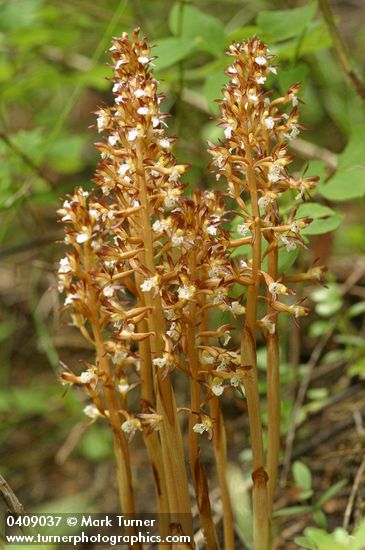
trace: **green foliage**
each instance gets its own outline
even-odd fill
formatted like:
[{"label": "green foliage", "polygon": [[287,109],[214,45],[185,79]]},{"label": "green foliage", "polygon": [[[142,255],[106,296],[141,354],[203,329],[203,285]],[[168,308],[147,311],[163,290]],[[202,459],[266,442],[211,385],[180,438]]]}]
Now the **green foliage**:
[{"label": "green foliage", "polygon": [[285,10],[265,11],[260,12],[256,21],[267,40],[275,42],[280,42],[295,37],[300,37],[305,30],[317,11],[317,5],[314,1],[297,8]]},{"label": "green foliage", "polygon": [[295,542],[300,549],[315,550],[365,550],[365,521],[363,521],[351,536],[345,529],[340,527],[336,528],[332,533],[328,533],[322,529],[310,527],[305,530],[305,536],[296,537]]}]

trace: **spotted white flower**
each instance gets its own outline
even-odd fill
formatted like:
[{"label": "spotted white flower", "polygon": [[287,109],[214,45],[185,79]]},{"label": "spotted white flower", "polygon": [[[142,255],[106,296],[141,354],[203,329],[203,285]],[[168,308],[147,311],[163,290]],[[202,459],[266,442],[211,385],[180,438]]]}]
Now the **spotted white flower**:
[{"label": "spotted white flower", "polygon": [[276,75],[277,73],[277,68],[275,67],[269,67],[269,72],[271,72]]},{"label": "spotted white flower", "polygon": [[259,325],[264,328],[271,334],[275,334],[276,327],[274,322],[270,320],[271,319],[267,316],[265,316],[259,321]]},{"label": "spotted white flower", "polygon": [[108,138],[108,140],[109,144],[113,147],[117,143],[119,138],[118,137],[117,135],[113,135]]},{"label": "spotted white flower", "polygon": [[268,176],[269,181],[272,182],[276,182],[282,179],[282,177],[281,170],[282,170],[281,166],[272,164],[269,169]]},{"label": "spotted white flower", "polygon": [[262,76],[260,76],[256,78],[256,82],[261,85],[265,83],[266,81],[266,77]]},{"label": "spotted white flower", "polygon": [[128,172],[129,168],[130,168],[128,163],[123,163],[118,167],[118,171],[117,171],[119,175],[123,176]]},{"label": "spotted white flower", "polygon": [[288,252],[295,250],[297,247],[297,246],[296,242],[292,239],[290,239],[284,235],[281,235],[280,238],[281,242],[284,244],[285,248]]},{"label": "spotted white flower", "polygon": [[236,372],[231,376],[230,381],[231,386],[236,387],[236,388],[241,386],[243,382],[243,377],[242,373]]},{"label": "spotted white flower", "polygon": [[139,88],[134,91],[134,95],[138,98],[141,98],[146,96],[147,95],[146,91],[140,88]]},{"label": "spotted white flower", "polygon": [[294,305],[290,305],[289,308],[290,313],[292,313],[296,318],[300,317],[305,316],[308,314],[308,309],[302,306]]},{"label": "spotted white flower", "polygon": [[287,287],[281,283],[277,282],[273,282],[268,285],[268,289],[271,295],[275,298],[277,294],[284,295],[290,294],[289,293],[289,291]]},{"label": "spotted white flower", "polygon": [[59,263],[60,265],[58,271],[58,273],[63,274],[70,273],[72,270],[68,257],[64,257],[66,258],[62,258]]},{"label": "spotted white flower", "polygon": [[82,244],[86,242],[90,239],[90,236],[88,231],[87,228],[84,228],[82,232],[76,235],[76,241],[78,244]]},{"label": "spotted white flower", "polygon": [[139,133],[140,132],[136,129],[133,129],[129,131],[127,137],[128,141],[132,142],[138,137]]},{"label": "spotted white flower", "polygon": [[231,340],[231,336],[230,332],[226,331],[225,331],[223,335],[223,345],[226,346],[229,342]]},{"label": "spotted white flower", "polygon": [[258,98],[258,96],[253,92],[252,92],[248,94],[248,99],[253,102],[256,102]]},{"label": "spotted white flower", "polygon": [[97,126],[99,134],[102,131],[107,128],[109,120],[105,113],[101,112],[97,118]]},{"label": "spotted white flower", "polygon": [[216,227],[213,225],[209,225],[206,230],[208,234],[213,235],[213,236],[217,234],[217,227]]},{"label": "spotted white flower", "polygon": [[196,289],[194,285],[184,285],[178,289],[178,296],[180,300],[188,300],[192,298],[194,296]]},{"label": "spotted white flower", "polygon": [[259,198],[258,203],[259,207],[266,208],[271,202],[271,198],[267,196],[263,196]]},{"label": "spotted white flower", "polygon": [[100,412],[94,404],[90,404],[85,407],[84,407],[83,411],[85,415],[94,420],[101,416]]},{"label": "spotted white flower", "polygon": [[231,310],[233,314],[238,315],[244,314],[246,310],[245,311],[245,307],[241,305],[238,301],[234,301],[231,305]]},{"label": "spotted white flower", "polygon": [[150,59],[146,56],[140,56],[139,55],[138,60],[141,64],[145,64],[149,63]]},{"label": "spotted white flower", "polygon": [[154,365],[161,369],[167,366],[168,362],[168,357],[165,355],[166,356],[154,358],[152,362],[153,364]]},{"label": "spotted white flower", "polygon": [[124,58],[122,58],[118,60],[115,66],[115,69],[118,70],[122,65],[127,64],[127,60]]},{"label": "spotted white flower", "polygon": [[197,423],[193,426],[193,430],[195,433],[202,434],[205,432],[210,432],[212,428],[213,424],[211,419],[207,417],[205,417],[203,421],[201,423]]},{"label": "spotted white flower", "polygon": [[159,143],[161,147],[166,148],[170,148],[171,144],[169,140],[166,138],[162,138],[164,139],[159,140]]},{"label": "spotted white flower", "polygon": [[80,297],[77,293],[75,294],[69,294],[66,298],[64,302],[64,304],[65,306],[72,305],[73,301],[79,299]]},{"label": "spotted white flower", "polygon": [[111,297],[113,296],[115,292],[115,288],[111,285],[109,285],[103,288],[103,295],[107,297]]},{"label": "spotted white flower", "polygon": [[275,124],[275,122],[273,118],[271,117],[266,117],[264,120],[265,127],[268,129],[273,129]]},{"label": "spotted white flower", "polygon": [[185,237],[183,230],[179,229],[172,235],[171,241],[172,239],[172,244],[175,246],[179,246],[184,243]]},{"label": "spotted white flower", "polygon": [[118,384],[117,387],[118,391],[122,394],[124,395],[128,392],[130,387],[127,379],[123,378],[124,379],[120,379]]},{"label": "spotted white flower", "polygon": [[266,65],[267,61],[265,57],[263,56],[258,56],[256,57],[255,58],[255,62],[259,65],[261,66]]},{"label": "spotted white flower", "polygon": [[163,219],[165,220],[157,220],[153,223],[152,228],[154,232],[159,233],[160,233],[168,228],[169,224],[169,220]]},{"label": "spotted white flower", "polygon": [[174,341],[178,341],[180,337],[181,331],[179,326],[176,322],[172,322],[170,327],[168,331],[166,332],[168,336],[174,340]]},{"label": "spotted white flower", "polygon": [[232,135],[232,133],[234,129],[232,125],[228,125],[225,129],[224,132],[224,136],[225,134],[226,139],[230,139]]},{"label": "spotted white flower", "polygon": [[210,388],[213,394],[217,396],[219,396],[223,394],[225,388],[224,387],[222,378],[214,377],[211,384],[210,383]]},{"label": "spotted white flower", "polygon": [[137,113],[141,115],[147,115],[149,112],[149,108],[145,106],[144,106],[137,108]]},{"label": "spotted white flower", "polygon": [[148,292],[154,288],[158,287],[157,286],[157,280],[156,275],[155,277],[149,278],[144,281],[140,286],[142,292]]},{"label": "spotted white flower", "polygon": [[208,350],[203,350],[200,355],[200,362],[203,364],[213,364],[214,362],[214,357],[210,354]]},{"label": "spotted white flower", "polygon": [[88,369],[80,374],[80,383],[83,384],[89,384],[94,381],[95,381],[95,374],[93,370],[92,369]]},{"label": "spotted white flower", "polygon": [[136,431],[141,431],[142,429],[142,425],[140,420],[136,418],[135,418],[124,421],[121,426],[122,431],[127,434],[131,434],[135,432]]},{"label": "spotted white flower", "polygon": [[237,233],[238,233],[242,236],[246,236],[250,233],[249,226],[246,224],[238,224],[237,227]]}]

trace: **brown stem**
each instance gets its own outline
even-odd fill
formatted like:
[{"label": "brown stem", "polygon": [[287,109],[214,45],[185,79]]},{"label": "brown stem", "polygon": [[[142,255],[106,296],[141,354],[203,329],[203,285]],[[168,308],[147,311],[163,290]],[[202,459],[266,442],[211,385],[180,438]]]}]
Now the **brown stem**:
[{"label": "brown stem", "polygon": [[[193,536],[193,531],[191,521],[188,516],[178,518],[180,514],[190,514],[190,503],[181,432],[177,417],[175,398],[169,377],[162,378],[156,370],[155,379],[155,388],[157,404],[157,411],[162,417],[160,432],[163,462],[165,466],[167,488],[170,510],[172,517],[176,516],[177,522],[182,522],[184,532]],[[136,151],[137,163],[137,180],[141,206],[141,234],[144,244],[145,266],[153,277],[156,273],[154,261],[153,240],[151,225],[151,217],[146,178],[143,163],[144,154],[142,141],[138,138]],[[151,351],[155,357],[161,357],[164,351],[164,342],[162,336],[166,333],[164,316],[160,297],[158,293],[154,298],[151,291],[144,293],[143,299],[146,305],[152,308],[152,312],[148,319],[149,329],[155,334],[151,338]]]},{"label": "brown stem", "polygon": [[[219,549],[217,536],[210,505],[208,483],[204,467],[199,458],[200,452],[199,435],[192,430],[199,417],[200,407],[200,385],[198,381],[199,363],[197,349],[195,346],[196,336],[196,331],[195,327],[196,321],[197,306],[196,302],[190,302],[189,307],[188,321],[186,324],[186,331],[185,352],[189,361],[190,373],[190,380],[191,406],[189,418],[189,463],[193,482],[195,490],[201,524],[207,546],[210,550]],[[189,269],[192,280],[194,280],[196,275],[196,253],[192,250],[189,260]]]},{"label": "brown stem", "polygon": [[319,5],[333,42],[333,46],[344,73],[349,79],[353,87],[362,100],[365,100],[365,83],[359,76],[354,69],[348,55],[346,46],[341,36],[335,23],[334,17],[328,2],[328,0],[319,0]]},{"label": "brown stem", "polygon": [[251,205],[254,222],[254,229],[252,251],[252,274],[253,284],[249,286],[248,291],[246,309],[246,318],[243,328],[243,333],[241,343],[241,363],[247,373],[244,379],[244,384],[247,402],[253,459],[253,490],[254,550],[268,550],[269,532],[267,487],[267,475],[264,465],[265,464],[258,383],[258,376],[256,350],[256,337],[257,305],[260,282],[261,256],[261,241],[260,218],[256,180],[253,166],[252,153],[249,141],[245,138],[245,147],[247,166],[247,179],[251,200]]},{"label": "brown stem", "polygon": [[[271,517],[278,472],[280,441],[280,362],[278,324],[277,315],[273,319],[275,330],[273,334],[268,333],[266,338],[267,354],[267,395],[268,417],[268,454],[267,458],[268,486],[268,499],[269,517]],[[277,245],[270,252],[268,256],[268,273],[275,281],[277,278],[278,252]],[[268,314],[275,313],[270,304],[268,307]],[[269,301],[272,296],[268,296]]]}]

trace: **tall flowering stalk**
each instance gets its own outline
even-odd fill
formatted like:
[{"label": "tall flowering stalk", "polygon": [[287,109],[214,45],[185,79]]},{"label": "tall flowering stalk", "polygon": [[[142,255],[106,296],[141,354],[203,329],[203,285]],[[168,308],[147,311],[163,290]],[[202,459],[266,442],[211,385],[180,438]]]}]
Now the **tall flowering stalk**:
[{"label": "tall flowering stalk", "polygon": [[[306,192],[313,188],[318,178],[294,179],[286,168],[293,161],[287,150],[288,142],[297,136],[300,130],[298,119],[298,84],[293,85],[283,97],[272,99],[265,89],[266,81],[271,73],[276,74],[277,69],[272,64],[273,57],[265,45],[257,37],[245,42],[232,45],[226,53],[234,59],[227,71],[230,81],[223,91],[224,97],[220,104],[221,115],[220,124],[224,129],[225,142],[218,146],[211,145],[210,150],[218,177],[224,176],[228,183],[228,194],[236,203],[243,223],[238,224],[237,229],[249,246],[246,272],[251,280],[247,290],[246,314],[242,329],[241,348],[241,367],[246,370],[243,381],[247,401],[253,458],[254,547],[260,550],[268,549],[271,511],[275,492],[279,456],[280,404],[278,313],[287,312],[295,318],[308,314],[308,310],[298,303],[286,304],[278,300],[280,296],[296,294],[282,283],[285,274],[278,272],[278,252],[280,248],[291,250],[299,246],[305,246],[299,232],[311,222],[309,218],[295,219],[295,208],[287,218],[280,213],[281,197],[286,193],[291,196],[294,191],[296,202],[304,197]],[[258,328],[262,329],[267,346],[268,453],[265,461],[258,381],[256,342]],[[260,319],[259,309],[260,288],[265,290],[266,314]],[[262,270],[262,261],[266,255],[268,259],[268,272]],[[310,278],[315,279],[321,276],[321,270],[312,270]],[[265,240],[267,244],[265,253],[263,246]]]},{"label": "tall flowering stalk", "polygon": [[[233,518],[226,476],[227,456],[224,420],[220,397],[236,390],[246,397],[253,455],[254,550],[266,550],[269,546],[271,513],[275,492],[279,452],[280,404],[278,313],[285,312],[296,318],[309,313],[298,301],[283,302],[280,297],[293,295],[278,267],[279,250],[305,246],[299,231],[310,223],[310,218],[295,219],[296,205],[289,214],[281,213],[281,198],[284,193],[298,201],[314,186],[317,178],[295,179],[286,169],[292,160],[287,151],[287,142],[299,133],[297,85],[292,86],[283,98],[271,99],[264,89],[268,76],[276,71],[266,46],[256,38],[229,48],[233,63],[227,70],[231,82],[223,89],[220,124],[224,129],[225,141],[209,148],[217,178],[224,177],[228,183],[227,192],[196,192],[189,199],[180,180],[188,165],[178,164],[170,151],[175,140],[165,134],[165,115],[160,112],[161,99],[151,68],[154,59],[145,38],[139,38],[137,31],[112,40],[114,106],[97,110],[97,130],[106,134],[106,141],[96,144],[102,156],[95,177],[97,189],[90,194],[78,188],[59,211],[66,229],[65,243],[71,247],[59,266],[59,289],[66,293],[65,308],[70,310],[72,320],[95,350],[95,360],[79,375],[67,370],[60,375],[63,383],[81,386],[90,400],[84,411],[93,420],[105,418],[113,432],[119,494],[123,513],[135,512],[130,450],[130,443],[137,432],[142,432],[155,482],[157,507],[161,513],[169,512],[185,533],[194,534],[188,514],[191,508],[182,437],[171,374],[175,370],[188,381],[189,400],[179,411],[188,413],[188,460],[200,520],[208,550],[220,548],[211,510],[208,480],[200,454],[205,436],[212,441],[223,508],[224,546],[228,550],[234,550]],[[258,380],[256,342],[258,328],[264,333],[267,355],[268,450],[265,454]],[[321,268],[312,268],[308,273],[287,277],[288,283],[321,278]],[[228,315],[231,323],[212,325],[221,311]],[[140,409],[132,405],[128,393],[139,391]],[[266,256],[268,260],[267,272],[261,265]],[[233,216],[240,221],[232,226]]]}]

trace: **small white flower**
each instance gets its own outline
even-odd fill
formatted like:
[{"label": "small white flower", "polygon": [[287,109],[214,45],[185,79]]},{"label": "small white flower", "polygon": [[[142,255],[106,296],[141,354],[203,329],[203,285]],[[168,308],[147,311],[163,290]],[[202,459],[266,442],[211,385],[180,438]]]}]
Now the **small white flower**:
[{"label": "small white flower", "polygon": [[226,139],[230,139],[232,135],[233,130],[233,126],[232,125],[228,125],[225,129],[224,132],[224,136],[225,134]]},{"label": "small white flower", "polygon": [[152,124],[153,128],[155,128],[159,125],[160,121],[158,117],[152,117]]},{"label": "small white flower", "polygon": [[143,97],[147,95],[145,90],[144,90],[140,88],[139,87],[136,91],[135,89],[134,95],[138,98],[139,98]]},{"label": "small white flower", "polygon": [[113,135],[108,138],[108,143],[113,147],[118,141],[118,137],[119,136]]},{"label": "small white flower", "polygon": [[271,199],[270,198],[266,196],[262,196],[258,201],[259,208],[260,207],[265,208],[271,203]]},{"label": "small white flower", "polygon": [[138,137],[139,133],[140,132],[136,129],[133,129],[129,131],[127,137],[128,141],[132,142]]},{"label": "small white flower", "polygon": [[140,207],[140,202],[137,200],[133,200],[132,203],[132,207],[136,208],[139,207]]},{"label": "small white flower", "polygon": [[256,94],[254,93],[249,93],[248,95],[248,99],[253,102],[256,102],[258,98]]},{"label": "small white flower", "polygon": [[236,387],[237,387],[241,386],[242,382],[242,378],[243,378],[242,374],[238,373],[234,373],[236,374],[233,374],[230,380],[230,382],[231,386]]},{"label": "small white flower", "polygon": [[67,296],[64,302],[64,305],[67,306],[72,304],[75,299],[79,298],[80,297],[76,294],[71,294]]},{"label": "small white flower", "polygon": [[266,117],[264,120],[265,127],[268,129],[273,129],[275,124],[274,119],[271,117]]},{"label": "small white flower", "polygon": [[157,233],[159,233],[163,231],[168,228],[169,225],[169,221],[167,220],[157,220],[153,223],[152,227],[153,231]]},{"label": "small white flower", "polygon": [[292,305],[288,307],[290,311],[296,318],[300,317],[305,316],[308,314],[308,310],[302,306]]},{"label": "small white flower", "polygon": [[289,251],[289,252],[296,249],[297,247],[297,245],[295,241],[291,239],[290,239],[284,235],[281,235],[280,238],[281,241],[284,245],[287,251]]},{"label": "small white flower", "polygon": [[210,388],[213,394],[217,396],[218,396],[222,395],[224,391],[223,380],[219,378],[214,378],[213,382],[210,386]]},{"label": "small white flower", "polygon": [[217,234],[217,227],[213,226],[215,225],[211,225],[207,227],[207,233],[214,236],[215,235]]},{"label": "small white flower", "polygon": [[122,83],[118,82],[116,83],[115,83],[112,89],[113,93],[117,93],[118,92],[121,85],[121,84]]},{"label": "small white flower", "polygon": [[237,227],[237,233],[238,233],[243,236],[247,236],[250,232],[250,231],[247,224],[238,224]]},{"label": "small white flower", "polygon": [[148,292],[157,286],[156,276],[151,278],[147,279],[140,285],[141,290],[144,292]]},{"label": "small white flower", "polygon": [[173,322],[170,327],[170,329],[166,332],[169,337],[176,341],[178,341],[180,336],[181,331],[179,325],[178,327],[177,323]]},{"label": "small white flower", "polygon": [[166,367],[168,360],[167,362],[167,357],[156,357],[158,358],[154,358],[152,362],[154,363],[152,364],[158,367],[158,368],[162,368]]},{"label": "small white flower", "polygon": [[148,107],[142,106],[137,109],[137,113],[141,115],[146,115],[150,112],[149,111]]},{"label": "small white flower", "polygon": [[103,131],[108,125],[108,117],[104,114],[102,113],[98,116],[97,121],[97,125],[98,131],[99,133]]},{"label": "small white flower", "polygon": [[262,76],[256,78],[256,82],[261,85],[265,83],[266,81],[266,77]]},{"label": "small white flower", "polygon": [[174,246],[179,246],[184,243],[185,238],[183,232],[180,230],[178,230],[173,236],[172,234],[172,239],[171,239]]},{"label": "small white flower", "polygon": [[214,362],[214,357],[210,354],[208,350],[203,350],[200,355],[200,361],[203,365],[206,364],[213,364]]},{"label": "small white flower", "polygon": [[288,294],[288,290],[286,286],[281,283],[275,282],[273,282],[268,285],[268,289],[270,293],[275,298],[277,294],[283,295],[287,295]]},{"label": "small white flower", "polygon": [[294,221],[294,222],[291,223],[290,227],[290,231],[294,233],[298,233],[299,231],[299,227],[298,223]]},{"label": "small white flower", "polygon": [[132,433],[136,431],[140,431],[142,430],[142,426],[140,420],[135,418],[136,419],[126,420],[126,421],[122,423],[121,428],[124,433],[128,434]]},{"label": "small white flower", "polygon": [[238,301],[234,301],[231,305],[231,311],[236,315],[240,315],[245,313],[245,307],[241,305]]},{"label": "small white flower", "polygon": [[196,433],[202,434],[205,432],[209,432],[212,428],[212,422],[210,418],[205,418],[202,423],[196,423],[193,427],[193,431]]},{"label": "small white flower", "polygon": [[259,65],[264,66],[262,65],[266,65],[267,61],[265,57],[261,56],[259,56],[255,58],[255,62]]},{"label": "small white flower", "polygon": [[237,70],[234,66],[230,66],[229,68],[228,66],[227,72],[230,74],[237,74],[238,71]]},{"label": "small white flower", "polygon": [[107,297],[112,297],[114,295],[115,289],[112,285],[107,285],[109,286],[104,287],[103,291],[103,295]]},{"label": "small white flower", "polygon": [[81,384],[88,384],[94,380],[95,378],[95,374],[92,369],[88,369],[88,370],[81,373],[80,376],[80,380]]},{"label": "small white flower", "polygon": [[148,57],[144,56],[140,56],[139,55],[138,60],[141,64],[145,64],[149,63],[150,59]]},{"label": "small white flower", "polygon": [[86,231],[78,234],[77,233],[76,240],[78,244],[82,244],[88,241],[90,238],[89,234]]},{"label": "small white flower", "polygon": [[126,379],[121,379],[117,387],[118,391],[122,394],[126,394],[128,392],[129,388],[128,380]]},{"label": "small white flower", "polygon": [[170,141],[166,138],[162,138],[164,139],[159,140],[159,143],[161,147],[166,148],[170,148]]},{"label": "small white flower", "polygon": [[269,71],[276,75],[277,73],[277,68],[275,67],[269,67]]},{"label": "small white flower", "polygon": [[195,286],[191,285],[187,286],[186,284],[178,289],[178,296],[180,300],[187,300],[193,297],[195,293]]},{"label": "small white flower", "polygon": [[129,164],[127,163],[123,163],[118,167],[118,171],[117,171],[119,175],[123,176],[128,172],[129,168]]},{"label": "small white flower", "polygon": [[58,273],[63,274],[68,273],[72,271],[72,269],[69,262],[69,258],[67,257],[63,258],[59,261],[60,266],[58,270]]},{"label": "small white flower", "polygon": [[127,60],[124,58],[122,58],[118,60],[115,66],[115,69],[118,70],[122,65],[127,64]]},{"label": "small white flower", "polygon": [[231,339],[231,336],[229,332],[227,331],[225,331],[223,335],[224,339],[223,342],[223,346],[226,346]]},{"label": "small white flower", "polygon": [[89,404],[91,405],[87,405],[83,410],[84,414],[90,418],[94,420],[101,416],[100,412],[94,404]]},{"label": "small white flower", "polygon": [[281,167],[277,165],[271,165],[269,169],[268,176],[269,181],[272,182],[276,182],[282,179],[281,172]]}]

